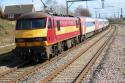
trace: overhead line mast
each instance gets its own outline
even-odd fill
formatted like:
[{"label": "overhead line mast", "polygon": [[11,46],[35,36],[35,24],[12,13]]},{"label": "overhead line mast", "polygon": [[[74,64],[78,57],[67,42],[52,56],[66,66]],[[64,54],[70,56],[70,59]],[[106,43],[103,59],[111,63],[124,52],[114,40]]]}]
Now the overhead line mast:
[{"label": "overhead line mast", "polygon": [[[44,0],[40,0],[42,3],[45,11],[45,8],[47,8],[46,4],[42,1]],[[33,2],[34,0],[31,1]]]},{"label": "overhead line mast", "polygon": [[104,0],[100,0],[102,1],[102,7],[104,10],[105,5],[104,4]]},{"label": "overhead line mast", "polygon": [[[86,1],[86,9],[87,7],[87,1],[94,1],[92,0],[67,0],[66,2],[66,6],[67,16],[68,14],[68,7],[69,9],[68,3],[72,3],[70,2],[74,3],[73,2]],[[70,6],[71,6],[71,5],[70,4]]]}]

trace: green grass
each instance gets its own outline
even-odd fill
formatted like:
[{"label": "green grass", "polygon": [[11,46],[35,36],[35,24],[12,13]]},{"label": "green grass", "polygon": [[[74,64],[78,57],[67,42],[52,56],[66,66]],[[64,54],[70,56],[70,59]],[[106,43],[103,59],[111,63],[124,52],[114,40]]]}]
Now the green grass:
[{"label": "green grass", "polygon": [[110,24],[124,24],[125,26],[125,19],[111,19],[109,20]]}]

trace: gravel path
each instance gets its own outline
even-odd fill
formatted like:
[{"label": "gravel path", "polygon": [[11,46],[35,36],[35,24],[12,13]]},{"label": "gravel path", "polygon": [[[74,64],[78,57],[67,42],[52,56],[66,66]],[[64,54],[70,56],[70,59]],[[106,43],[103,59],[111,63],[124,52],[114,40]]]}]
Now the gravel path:
[{"label": "gravel path", "polygon": [[124,27],[122,26],[117,26],[117,30],[115,38],[112,44],[109,48],[109,49],[103,58],[103,60],[101,62],[94,71],[92,75],[88,77],[90,77],[91,78],[87,79],[88,80],[83,82],[88,83],[125,83],[125,25]]}]

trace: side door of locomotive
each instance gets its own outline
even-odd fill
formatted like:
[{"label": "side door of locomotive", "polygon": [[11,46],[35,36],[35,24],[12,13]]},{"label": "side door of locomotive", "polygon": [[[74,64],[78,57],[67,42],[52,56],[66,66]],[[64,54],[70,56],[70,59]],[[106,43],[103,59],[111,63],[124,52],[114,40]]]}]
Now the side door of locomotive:
[{"label": "side door of locomotive", "polygon": [[56,37],[54,25],[54,21],[53,23],[54,19],[52,18],[48,18],[48,34],[47,32],[48,39],[47,37],[48,43],[52,43],[56,42]]}]

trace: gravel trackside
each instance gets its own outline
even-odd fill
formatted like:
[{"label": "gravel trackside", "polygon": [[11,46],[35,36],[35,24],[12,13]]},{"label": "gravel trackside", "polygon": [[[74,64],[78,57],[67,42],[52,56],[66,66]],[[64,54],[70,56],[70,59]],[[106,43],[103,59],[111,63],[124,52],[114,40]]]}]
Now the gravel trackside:
[{"label": "gravel trackside", "polygon": [[76,54],[77,56],[81,50],[85,50],[87,47],[91,45],[96,41],[102,37],[103,37],[103,35],[107,33],[107,32],[111,29],[107,30],[103,32],[99,35],[93,38],[89,41],[88,41],[81,45],[80,46],[79,48],[75,49],[70,52],[67,53],[65,57],[61,58],[61,60],[59,60],[55,63],[53,64],[49,64],[49,66],[45,68],[41,69],[39,69],[39,71],[33,75],[31,76],[27,79],[21,81],[20,83],[40,83],[41,79],[42,80],[50,74],[52,73],[52,71],[67,63],[68,63],[68,61],[72,60],[75,56],[76,58]]},{"label": "gravel trackside", "polygon": [[94,69],[91,70],[95,70],[91,73],[89,73],[91,74],[87,76],[89,77],[82,82],[85,83],[125,83],[125,26],[120,26],[116,25],[117,28],[114,40],[113,41],[107,52],[103,57],[103,59],[102,59],[100,64]]}]

